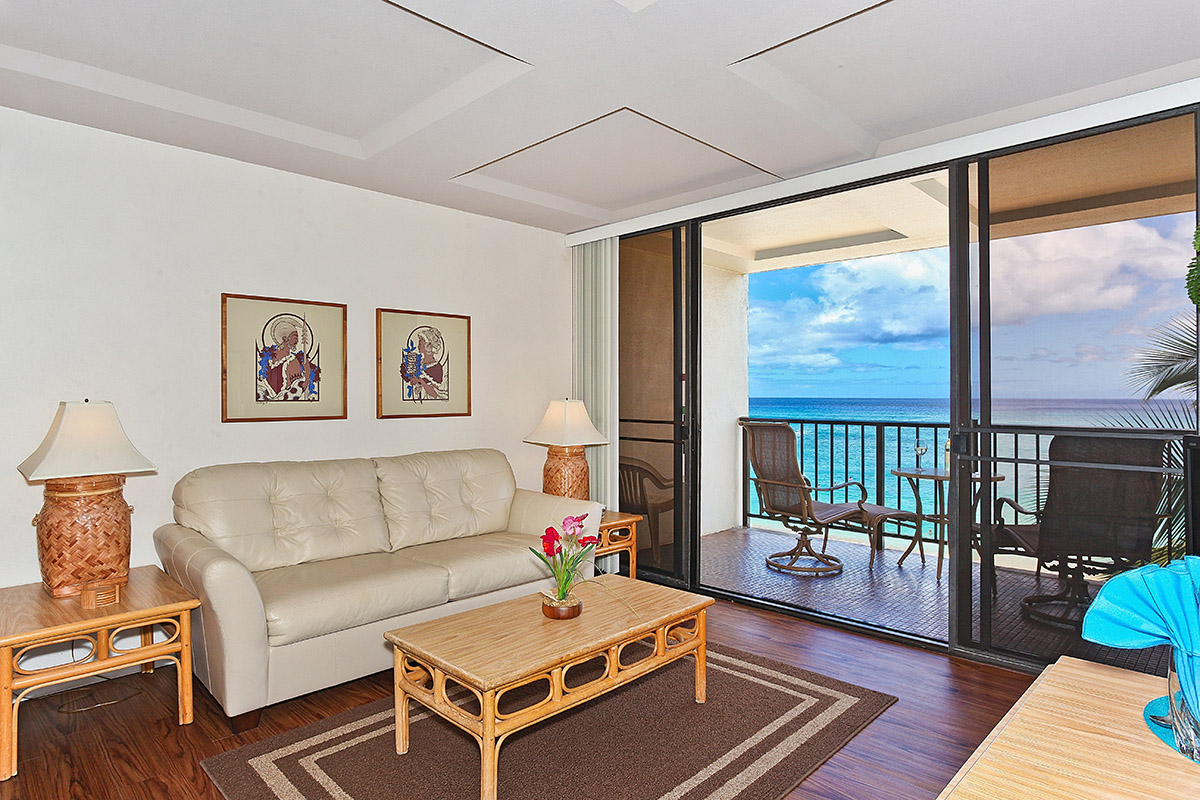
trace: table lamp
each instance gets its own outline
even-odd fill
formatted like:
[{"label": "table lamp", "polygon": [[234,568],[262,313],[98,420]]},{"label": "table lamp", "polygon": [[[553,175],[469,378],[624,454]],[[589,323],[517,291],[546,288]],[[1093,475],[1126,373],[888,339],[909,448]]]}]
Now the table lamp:
[{"label": "table lamp", "polygon": [[130,515],[133,509],[124,502],[123,489],[126,474],[156,471],[156,467],[137,451],[125,434],[112,404],[106,401],[60,402],[56,415],[41,445],[18,468],[28,481],[45,481],[44,506],[32,521],[37,529],[37,548],[43,586],[55,599],[80,595],[82,607],[90,609],[119,602],[121,587],[127,583],[130,558]]},{"label": "table lamp", "polygon": [[607,440],[592,424],[582,400],[551,400],[541,423],[523,439],[527,443],[549,446],[543,473],[543,492],[583,500],[589,499],[589,468],[584,453],[584,446],[609,444]]}]

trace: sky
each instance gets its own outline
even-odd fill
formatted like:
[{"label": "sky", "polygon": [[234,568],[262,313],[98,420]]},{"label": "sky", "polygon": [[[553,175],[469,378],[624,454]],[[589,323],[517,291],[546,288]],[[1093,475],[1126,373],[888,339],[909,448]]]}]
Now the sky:
[{"label": "sky", "polygon": [[[1182,281],[1191,257],[1195,214],[1187,213],[998,240],[992,243],[992,284],[993,397],[1127,398],[1140,395],[1126,376],[1132,360],[1150,333],[1176,315],[1193,312]],[[948,248],[928,250],[749,275],[749,349],[751,397],[947,397],[949,382]]]}]

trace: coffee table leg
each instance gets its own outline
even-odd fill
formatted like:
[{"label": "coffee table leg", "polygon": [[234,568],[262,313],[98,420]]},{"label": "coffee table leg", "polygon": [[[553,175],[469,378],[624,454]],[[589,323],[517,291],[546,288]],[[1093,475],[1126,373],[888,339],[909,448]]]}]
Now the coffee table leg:
[{"label": "coffee table leg", "polygon": [[695,698],[697,703],[704,703],[706,699],[706,610],[701,610],[696,618],[697,633],[700,643],[695,652],[696,663],[695,668]]},{"label": "coffee table leg", "polygon": [[485,736],[480,740],[481,754],[481,800],[496,800],[497,796],[498,770],[498,755],[499,745],[495,738]]},{"label": "coffee table leg", "polygon": [[479,739],[481,754],[481,800],[496,800],[498,779],[498,754],[500,743],[497,739],[495,730],[496,722],[496,698],[495,691],[488,691],[482,695],[481,712],[483,731]]},{"label": "coffee table leg", "polygon": [[394,649],[395,716],[395,726],[396,750],[397,754],[405,754],[409,746],[409,699],[401,684],[401,678],[403,667],[403,654],[398,647]]},{"label": "coffee table leg", "polygon": [[409,701],[406,693],[402,689],[396,688],[395,706],[396,750],[397,754],[406,754],[409,746]]}]

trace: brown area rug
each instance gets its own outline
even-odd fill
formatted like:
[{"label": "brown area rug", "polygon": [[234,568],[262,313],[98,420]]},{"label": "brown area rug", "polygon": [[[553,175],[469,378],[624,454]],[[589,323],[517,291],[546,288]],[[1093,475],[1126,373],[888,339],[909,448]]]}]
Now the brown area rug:
[{"label": "brown area rug", "polygon": [[[777,800],[793,788],[897,699],[890,696],[733,649],[709,644],[706,704],[694,703],[694,661],[684,658],[596,699],[510,736],[500,751],[498,796],[503,800],[701,800]],[[385,699],[203,761],[203,767],[227,800],[474,800],[479,797],[480,749],[471,737],[414,703],[411,707],[409,753],[395,754],[393,702]]]}]

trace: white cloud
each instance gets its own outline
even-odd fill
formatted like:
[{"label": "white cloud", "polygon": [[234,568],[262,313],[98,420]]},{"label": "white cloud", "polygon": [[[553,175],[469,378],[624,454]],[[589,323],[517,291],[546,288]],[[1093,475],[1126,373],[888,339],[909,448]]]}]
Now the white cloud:
[{"label": "white cloud", "polygon": [[[1068,397],[1087,391],[1097,396],[1122,393],[1122,377],[1136,342],[1164,320],[1190,307],[1181,280],[1191,256],[1191,217],[1180,214],[1178,220],[1156,220],[1154,225],[1132,221],[992,242],[993,357],[997,364],[996,380],[1008,385],[1025,379],[1039,391],[1054,393],[1061,386]],[[848,376],[862,372],[860,383],[901,380],[902,363],[912,363],[913,351],[945,349],[949,334],[948,252],[940,249],[808,267],[810,289],[803,296],[751,301],[749,361],[753,379],[793,382],[802,375]]]},{"label": "white cloud", "polygon": [[1178,294],[1183,296],[1182,279],[1192,252],[1184,226],[1178,224],[1170,236],[1165,236],[1153,227],[1134,220],[998,240],[991,244],[991,281],[993,325],[1022,324],[1035,317],[1055,314],[1127,309],[1134,306],[1146,285],[1166,281],[1178,281]]},{"label": "white cloud", "polygon": [[1038,362],[1066,366],[1078,366],[1083,364],[1128,362],[1131,353],[1128,347],[1120,345],[1106,347],[1094,344],[1083,343],[1071,345],[1064,349],[1044,346],[1034,347],[1021,356],[1011,355],[999,355],[994,357],[994,361],[1020,363]]},{"label": "white cloud", "polygon": [[750,362],[756,367],[787,366],[806,371],[829,371],[845,365],[839,353],[847,349],[866,346],[888,345],[914,350],[943,347],[948,334],[948,267],[946,249],[942,249],[840,262],[812,268],[815,297],[793,296],[784,300],[754,302],[749,310]]}]

